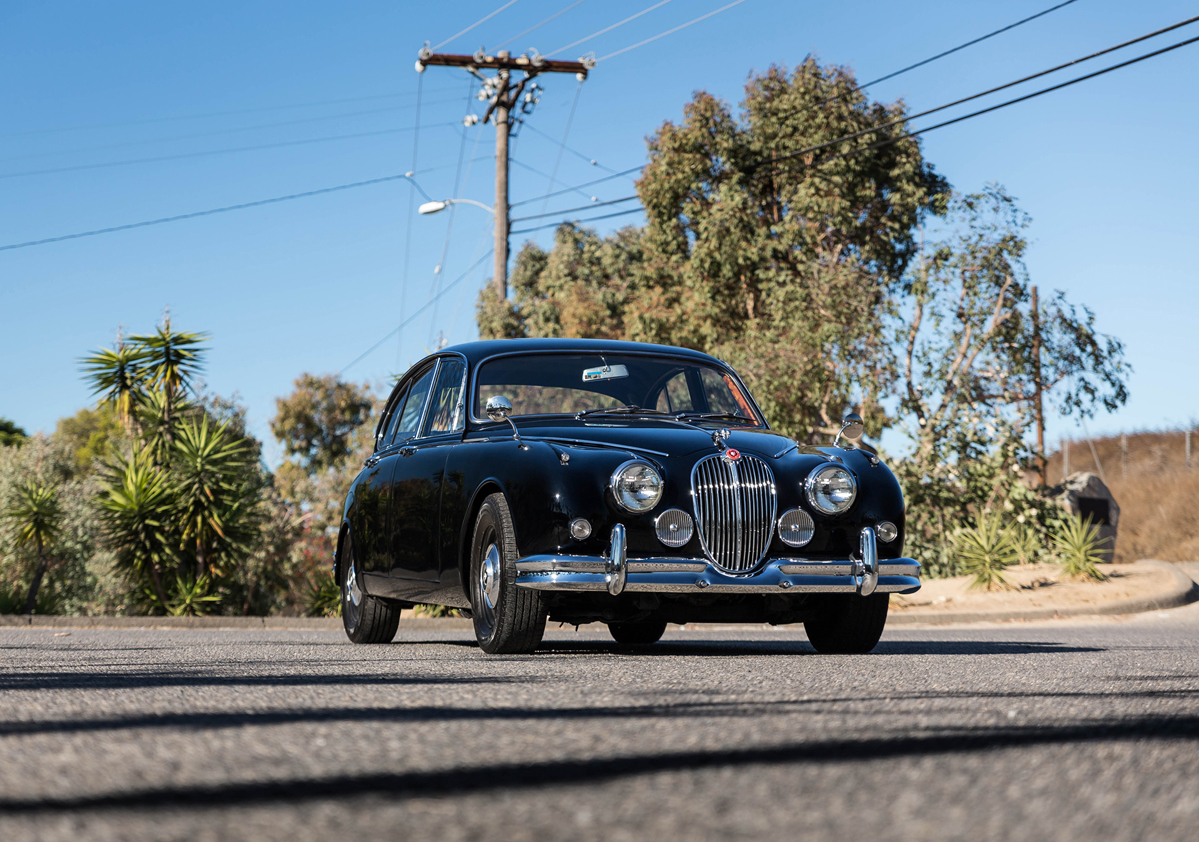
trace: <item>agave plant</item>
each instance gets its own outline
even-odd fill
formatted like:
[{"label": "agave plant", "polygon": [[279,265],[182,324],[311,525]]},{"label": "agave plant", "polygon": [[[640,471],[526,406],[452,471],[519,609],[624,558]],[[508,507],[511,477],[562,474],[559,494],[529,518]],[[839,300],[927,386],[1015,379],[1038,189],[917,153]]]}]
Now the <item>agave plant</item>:
[{"label": "agave plant", "polygon": [[171,527],[173,495],[166,476],[147,450],[140,449],[127,458],[119,456],[110,467],[105,489],[98,498],[105,540],[115,552],[117,565],[140,581],[151,580],[154,600],[165,607],[168,603],[163,587],[163,572],[176,561],[176,549]]},{"label": "agave plant", "polygon": [[188,574],[182,574],[176,580],[171,592],[170,599],[164,606],[168,614],[175,616],[205,616],[208,612],[208,605],[219,602],[221,596],[207,593],[212,581],[206,576],[194,577]]},{"label": "agave plant", "polygon": [[179,427],[173,449],[172,472],[176,494],[175,510],[182,529],[182,539],[195,550],[197,578],[209,573],[209,552],[219,540],[234,546],[236,536],[230,533],[228,526],[243,521],[247,515],[248,496],[244,491],[243,473],[248,464],[246,444],[228,434],[226,424],[211,428],[206,415],[201,420],[188,422]]},{"label": "agave plant", "polygon": [[970,587],[991,590],[1004,589],[1011,587],[1003,575],[1003,570],[1020,559],[1020,551],[1010,532],[1003,527],[1001,517],[997,514],[982,513],[978,518],[975,526],[961,530],[956,537],[956,549],[964,572],[975,577]]},{"label": "agave plant", "polygon": [[1103,561],[1102,541],[1099,535],[1099,528],[1088,518],[1071,517],[1062,519],[1059,523],[1053,541],[1062,569],[1063,574],[1076,579],[1099,581],[1106,579],[1105,575],[1099,571],[1095,565]]},{"label": "agave plant", "polygon": [[50,564],[48,550],[59,533],[61,512],[55,489],[32,482],[25,482],[16,489],[15,499],[9,504],[4,513],[5,518],[13,524],[16,530],[15,542],[17,546],[34,546],[38,561],[25,603],[25,614],[32,614],[38,603],[38,591]]}]

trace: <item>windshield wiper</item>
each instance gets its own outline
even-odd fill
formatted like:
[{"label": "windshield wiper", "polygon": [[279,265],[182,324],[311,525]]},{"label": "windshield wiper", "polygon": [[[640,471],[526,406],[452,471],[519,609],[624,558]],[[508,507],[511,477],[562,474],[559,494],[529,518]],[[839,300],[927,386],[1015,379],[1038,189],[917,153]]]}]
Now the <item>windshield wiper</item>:
[{"label": "windshield wiper", "polygon": [[720,420],[746,422],[757,427],[758,422],[751,418],[737,414],[731,413],[713,413],[685,412],[676,414],[676,420],[689,422],[705,420]]},{"label": "windshield wiper", "polygon": [[616,414],[625,415],[644,415],[665,416],[671,414],[666,412],[654,409],[642,408],[635,405],[625,405],[625,406],[609,408],[597,408],[580,411],[575,416],[576,420],[581,420],[586,417],[594,415]]}]

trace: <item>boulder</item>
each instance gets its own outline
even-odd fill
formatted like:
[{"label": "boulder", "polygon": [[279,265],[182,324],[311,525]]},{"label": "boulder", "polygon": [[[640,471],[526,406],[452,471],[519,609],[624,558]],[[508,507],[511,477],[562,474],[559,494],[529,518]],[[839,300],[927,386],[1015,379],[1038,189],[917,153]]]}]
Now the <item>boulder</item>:
[{"label": "boulder", "polygon": [[1120,509],[1109,488],[1098,475],[1088,472],[1078,472],[1071,475],[1061,484],[1051,490],[1049,496],[1070,513],[1084,519],[1088,518],[1099,527],[1099,535],[1105,563],[1113,560],[1118,528]]}]

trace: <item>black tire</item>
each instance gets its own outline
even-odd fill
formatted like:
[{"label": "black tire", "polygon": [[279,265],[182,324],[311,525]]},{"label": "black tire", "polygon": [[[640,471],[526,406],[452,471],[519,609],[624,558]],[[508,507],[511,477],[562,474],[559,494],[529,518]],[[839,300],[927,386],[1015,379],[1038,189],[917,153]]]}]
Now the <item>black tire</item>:
[{"label": "black tire", "polygon": [[[476,517],[471,541],[470,592],[474,628],[480,648],[488,654],[525,654],[534,652],[543,639],[547,614],[540,595],[537,591],[518,588],[515,584],[517,551],[512,517],[503,494],[495,493],[485,499]],[[482,574],[489,557],[491,574],[484,580]]]},{"label": "black tire", "polygon": [[804,625],[809,641],[818,652],[826,654],[862,654],[870,652],[880,640],[886,621],[889,603],[889,594],[878,593],[863,597],[854,594],[835,594],[825,597],[827,602],[818,617],[805,621]]},{"label": "black tire", "polygon": [[343,572],[341,578],[341,592],[343,624],[348,638],[355,644],[390,643],[395,636],[402,609],[365,593],[358,580],[359,576],[351,534],[346,534],[342,551]]},{"label": "black tire", "polygon": [[660,640],[666,629],[667,625],[666,621],[648,620],[629,622],[616,622],[608,623],[608,630],[615,641],[621,645],[630,646],[640,646],[653,644]]}]

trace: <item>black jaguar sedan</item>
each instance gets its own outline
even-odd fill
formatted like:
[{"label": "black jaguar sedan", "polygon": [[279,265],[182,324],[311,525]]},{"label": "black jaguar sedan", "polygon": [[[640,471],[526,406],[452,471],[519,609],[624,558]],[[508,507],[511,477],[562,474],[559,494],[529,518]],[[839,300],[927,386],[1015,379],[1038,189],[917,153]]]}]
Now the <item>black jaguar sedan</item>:
[{"label": "black jaguar sedan", "polygon": [[855,446],[863,425],[857,415],[847,415],[841,434],[828,447],[807,447],[771,430],[747,388],[730,365],[688,349],[614,341],[545,339],[482,341],[446,348],[415,365],[396,385],[377,424],[374,450],[348,492],[334,562],[347,634],[356,644],[391,641],[402,609],[419,603],[456,607],[472,618],[479,644],[487,653],[528,653],[540,645],[547,620],[571,624],[604,622],[619,645],[656,643],[669,623],[729,622],[804,623],[809,640],[821,652],[868,652],[881,638],[891,593],[912,593],[920,587],[918,562],[902,557],[905,503],[894,475],[874,454]]}]

